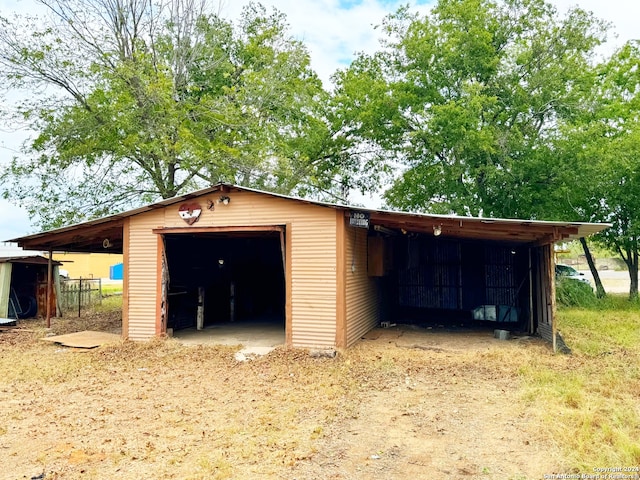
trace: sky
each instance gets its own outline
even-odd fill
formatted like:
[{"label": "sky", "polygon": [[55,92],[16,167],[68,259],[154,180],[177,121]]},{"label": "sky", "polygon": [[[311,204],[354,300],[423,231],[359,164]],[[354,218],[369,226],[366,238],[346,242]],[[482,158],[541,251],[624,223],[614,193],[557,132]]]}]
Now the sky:
[{"label": "sky", "polygon": [[[378,46],[378,33],[373,27],[379,24],[385,15],[394,11],[401,5],[408,3],[415,9],[425,13],[430,7],[430,0],[261,0],[262,4],[269,7],[273,6],[286,15],[293,36],[304,42],[310,52],[313,67],[328,88],[330,84],[329,78],[337,69],[347,67],[356,52],[374,52]],[[640,38],[636,21],[640,16],[640,2],[636,0],[548,0],[557,7],[561,14],[571,7],[577,6],[592,12],[598,17],[610,22],[617,37],[610,40],[603,53],[612,51],[629,39]],[[0,199],[0,242],[37,231],[31,224],[25,211],[19,207]],[[4,129],[0,128],[0,168],[4,168],[19,148],[22,141],[28,137],[29,132]],[[34,0],[0,0],[0,16],[10,17],[12,13],[38,13]],[[249,2],[234,0],[220,0],[219,7],[223,17],[237,19],[243,5]],[[377,207],[378,200],[356,198],[355,201]]]}]

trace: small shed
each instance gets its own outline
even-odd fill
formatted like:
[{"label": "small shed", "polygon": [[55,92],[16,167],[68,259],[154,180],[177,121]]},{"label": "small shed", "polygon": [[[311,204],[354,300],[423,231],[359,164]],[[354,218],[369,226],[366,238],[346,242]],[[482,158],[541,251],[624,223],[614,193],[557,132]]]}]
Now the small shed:
[{"label": "small shed", "polygon": [[[47,283],[49,262],[48,258],[38,255],[13,255],[15,256],[0,257],[0,318],[8,319],[29,318],[46,315],[47,307]],[[59,291],[58,270],[60,263],[52,261],[52,278],[54,283],[50,300],[51,312],[57,312],[57,291]]]},{"label": "small shed", "polygon": [[145,340],[172,330],[217,327],[228,323],[254,325],[257,320],[281,327],[287,345],[312,348],[343,348],[353,345],[367,332],[382,322],[438,323],[479,322],[553,338],[555,303],[554,258],[552,252],[554,242],[589,236],[607,227],[603,224],[446,216],[379,210],[317,202],[221,183],[216,186],[112,216],[15,239],[22,247],[53,251],[123,253],[123,336],[135,340]]}]

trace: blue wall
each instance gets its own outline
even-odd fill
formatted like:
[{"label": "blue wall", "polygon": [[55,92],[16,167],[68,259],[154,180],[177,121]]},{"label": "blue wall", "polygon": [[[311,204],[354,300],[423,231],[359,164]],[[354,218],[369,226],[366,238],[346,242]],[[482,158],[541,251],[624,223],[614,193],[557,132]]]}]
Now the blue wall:
[{"label": "blue wall", "polygon": [[114,265],[110,266],[110,273],[109,278],[112,280],[123,280],[123,263],[119,263]]}]

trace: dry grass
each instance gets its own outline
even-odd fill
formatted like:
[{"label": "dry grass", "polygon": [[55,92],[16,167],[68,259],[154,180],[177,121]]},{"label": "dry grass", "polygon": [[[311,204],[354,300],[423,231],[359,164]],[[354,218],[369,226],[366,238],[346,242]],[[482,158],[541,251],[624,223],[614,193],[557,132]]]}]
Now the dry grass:
[{"label": "dry grass", "polygon": [[[41,320],[22,324],[31,331],[0,334],[0,450],[4,466],[0,478],[14,479],[45,474],[47,479],[97,478],[174,478],[199,479],[264,478],[444,478],[515,479],[540,478],[544,472],[592,472],[592,467],[640,464],[639,323],[635,308],[602,311],[565,310],[560,313],[563,334],[575,353],[570,356],[552,354],[548,346],[537,341],[505,342],[468,348],[469,338],[459,337],[434,349],[398,348],[394,342],[362,342],[334,359],[312,358],[299,349],[280,349],[248,363],[234,361],[234,347],[209,346],[185,347],[170,338],[143,343],[120,342],[82,353],[38,340],[46,334]],[[118,312],[104,311],[53,321],[54,334],[86,329],[114,331],[121,325]]]},{"label": "dry grass", "polygon": [[591,472],[593,467],[621,466],[640,466],[640,344],[640,311],[637,304],[615,299],[603,307],[592,309],[567,309],[559,311],[559,323],[565,339],[574,351],[571,356],[540,357],[521,367],[524,399],[533,409],[542,421],[547,436],[554,439],[563,448],[567,470],[578,473]]},{"label": "dry grass", "polygon": [[[233,478],[263,475],[275,478],[278,471],[314,454],[314,444],[341,409],[341,403],[356,391],[344,381],[338,366],[327,360],[312,360],[302,352],[279,350],[264,360],[241,364],[233,360],[233,349],[226,347],[206,347],[186,348],[171,340],[160,340],[147,343],[122,342],[84,353],[47,345],[34,345],[28,338],[26,343],[10,345],[11,353],[4,347],[0,367],[6,374],[0,383],[1,398],[5,408],[0,421],[0,432],[10,433],[16,423],[22,423],[25,431],[40,439],[43,452],[35,460],[51,478],[74,478],[78,471],[73,465],[82,465],[87,478],[102,478],[126,471],[124,478],[135,478],[138,470],[145,476],[151,463],[155,478]],[[320,377],[308,374],[322,365],[330,368]],[[18,446],[2,445],[6,449],[21,457]]]},{"label": "dry grass", "polygon": [[[484,349],[473,352],[400,348],[391,343],[362,343],[334,359],[312,358],[303,350],[279,349],[254,361],[239,363],[233,357],[234,347],[210,346],[186,347],[169,338],[145,343],[121,342],[82,352],[38,341],[46,333],[40,320],[28,323],[29,332],[0,334],[0,440],[4,468],[0,478],[21,478],[45,474],[47,479],[98,478],[149,478],[220,479],[243,478],[403,478],[436,472],[440,478],[455,478],[475,472],[477,479],[519,478],[531,456],[526,442],[505,436],[504,427],[518,438],[525,433],[507,417],[503,422],[499,417],[511,408],[509,400],[518,373],[506,365],[492,366],[496,355]],[[92,313],[81,318],[53,319],[54,334],[83,329],[115,330],[119,321],[117,314]],[[521,460],[504,460],[503,449],[524,448]],[[486,430],[465,438],[470,423]],[[486,420],[479,420],[474,401],[486,409]],[[452,417],[447,412],[453,408],[458,413]],[[527,347],[512,345],[518,351]]]}]

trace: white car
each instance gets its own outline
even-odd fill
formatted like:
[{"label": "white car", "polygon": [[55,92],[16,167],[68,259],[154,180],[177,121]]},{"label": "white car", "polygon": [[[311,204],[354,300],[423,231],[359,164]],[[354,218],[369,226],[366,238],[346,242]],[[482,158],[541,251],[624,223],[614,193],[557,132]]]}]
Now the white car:
[{"label": "white car", "polygon": [[591,286],[590,280],[584,276],[584,273],[580,272],[574,268],[568,265],[560,264],[556,264],[555,268],[556,278],[566,278],[579,281],[587,284]]}]

